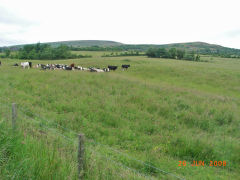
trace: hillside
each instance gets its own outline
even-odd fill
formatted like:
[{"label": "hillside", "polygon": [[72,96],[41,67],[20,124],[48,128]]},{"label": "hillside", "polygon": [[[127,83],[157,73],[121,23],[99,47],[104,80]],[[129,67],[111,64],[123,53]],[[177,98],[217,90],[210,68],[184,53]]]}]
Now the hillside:
[{"label": "hillside", "polygon": [[[102,47],[97,50],[105,51],[104,50],[122,51],[135,50],[142,51],[146,51],[150,48],[165,48],[169,49],[172,48],[183,49],[186,51],[194,51],[201,54],[219,54],[236,55],[240,55],[240,50],[238,49],[231,48],[225,47],[219,45],[211,44],[203,42],[190,42],[184,43],[162,44],[125,44],[118,42],[113,41],[93,40],[78,40],[74,41],[67,41],[51,42],[47,42],[47,44],[49,44],[55,47],[60,45],[63,44],[69,46],[71,46],[80,50],[91,50],[92,45],[93,46]],[[10,46],[9,48],[12,50],[17,50],[22,47],[24,46],[22,45],[18,45],[14,46]],[[96,48],[92,48],[92,50],[96,50]],[[2,49],[7,48],[7,47],[2,47]]]},{"label": "hillside", "polygon": [[203,42],[189,42],[185,43],[179,43],[165,44],[159,45],[153,44],[149,44],[123,45],[119,46],[123,48],[123,50],[133,50],[146,51],[150,48],[162,48],[171,49],[169,48],[183,49],[186,51],[193,51],[197,52],[201,54],[225,54],[236,55],[240,55],[240,49],[237,49],[225,47],[219,45],[211,44]]},{"label": "hillside", "polygon": [[123,44],[118,42],[112,41],[96,40],[78,40],[74,41],[63,41],[55,42],[47,43],[53,45],[53,46],[57,46],[61,44],[64,44],[69,46],[80,47],[84,47],[99,46],[103,47],[116,46],[122,45]]},{"label": "hillside", "polygon": [[[123,44],[118,42],[112,41],[96,40],[75,40],[73,41],[65,41],[51,42],[47,42],[42,44],[49,44],[55,47],[60,45],[63,44],[68,46],[79,47],[88,47],[95,46],[106,47],[119,46]],[[27,44],[24,44],[22,45],[9,46],[10,49],[13,50],[17,50]],[[1,47],[4,48],[8,48],[6,47]]]},{"label": "hillside", "polygon": [[193,51],[198,52],[202,54],[227,54],[240,54],[240,50],[238,49],[231,48],[220,46],[221,45],[210,44],[203,42],[191,42],[187,43],[181,43],[169,44],[161,45],[161,47],[168,48],[181,48],[189,51]]}]

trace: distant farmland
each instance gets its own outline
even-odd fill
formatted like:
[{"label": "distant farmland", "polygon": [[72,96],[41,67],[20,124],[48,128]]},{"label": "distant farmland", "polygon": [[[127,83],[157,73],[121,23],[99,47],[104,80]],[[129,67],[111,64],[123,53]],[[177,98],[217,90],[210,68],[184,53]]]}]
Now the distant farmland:
[{"label": "distant farmland", "polygon": [[[13,67],[13,63],[19,63],[24,60],[1,59],[2,63],[0,67],[0,99],[2,104],[16,102],[20,107],[32,113],[25,113],[29,117],[35,119],[34,114],[38,114],[51,122],[76,132],[83,132],[86,137],[143,162],[152,166],[140,166],[130,158],[125,158],[112,154],[106,149],[90,143],[86,145],[87,167],[85,174],[85,179],[177,179],[176,177],[153,168],[156,167],[184,179],[238,179],[240,175],[240,133],[239,129],[240,105],[240,59],[229,59],[206,57],[201,57],[208,62],[196,62],[157,58],[137,57],[101,57],[105,52],[81,52],[76,53],[92,55],[94,57],[69,60],[56,60],[52,63],[69,64],[73,62],[84,67],[94,66],[103,68],[109,65],[131,64],[130,68],[126,72],[119,69],[115,72],[101,73],[95,73],[79,71],[45,71],[38,69],[23,70],[19,67]],[[75,154],[65,152],[72,151],[64,141],[54,136],[46,135],[46,131],[39,131],[32,129],[20,130],[17,136],[11,133],[8,126],[0,124],[0,179],[14,178],[59,179],[77,179],[77,167],[74,161]],[[190,165],[194,161],[205,161],[205,167],[194,167]],[[212,161],[226,161],[226,166],[209,166]],[[57,126],[51,127],[73,140],[73,135],[65,133]],[[117,162],[117,164],[102,158],[91,152],[97,152]],[[44,64],[53,62],[46,60],[42,61],[32,60],[33,65],[40,63]],[[4,120],[4,110],[0,110],[1,114],[0,120]],[[26,126],[25,119],[19,114]],[[187,165],[183,166],[183,160]]]}]

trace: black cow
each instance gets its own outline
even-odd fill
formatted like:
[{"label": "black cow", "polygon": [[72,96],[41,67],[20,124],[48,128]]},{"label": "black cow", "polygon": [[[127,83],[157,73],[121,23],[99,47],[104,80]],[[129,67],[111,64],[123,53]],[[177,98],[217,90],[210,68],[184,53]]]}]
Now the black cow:
[{"label": "black cow", "polygon": [[62,69],[63,67],[63,65],[57,64],[54,66],[58,69]]},{"label": "black cow", "polygon": [[117,66],[109,66],[111,65],[108,66],[109,70],[114,70],[114,71],[119,67]]},{"label": "black cow", "polygon": [[65,70],[72,70],[74,68],[67,66],[66,65]]},{"label": "black cow", "polygon": [[1,60],[0,62],[0,67],[1,65]]},{"label": "black cow", "polygon": [[41,64],[41,68],[42,70],[46,70],[47,68],[47,66],[43,64]]},{"label": "black cow", "polygon": [[30,67],[31,69],[32,67],[32,62],[28,62]]},{"label": "black cow", "polygon": [[130,66],[131,65],[122,65],[122,68],[127,70]]},{"label": "black cow", "polygon": [[16,62],[13,66],[19,66]]}]

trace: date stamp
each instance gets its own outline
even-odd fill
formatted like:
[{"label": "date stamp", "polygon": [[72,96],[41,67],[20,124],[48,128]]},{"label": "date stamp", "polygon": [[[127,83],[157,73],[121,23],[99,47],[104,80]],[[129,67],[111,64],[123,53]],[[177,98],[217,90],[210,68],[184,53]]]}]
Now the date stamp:
[{"label": "date stamp", "polygon": [[199,160],[200,161],[197,161],[193,160],[192,163],[190,163],[186,161],[179,161],[178,167],[179,165],[179,167],[190,166],[188,165],[195,167],[202,167],[207,166],[218,167],[227,166],[227,162],[225,161],[211,161],[207,162]]}]

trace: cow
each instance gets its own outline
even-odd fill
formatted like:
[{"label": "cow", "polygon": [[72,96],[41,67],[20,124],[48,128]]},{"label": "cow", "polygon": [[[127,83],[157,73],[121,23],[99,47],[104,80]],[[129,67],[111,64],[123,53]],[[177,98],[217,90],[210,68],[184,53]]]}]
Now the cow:
[{"label": "cow", "polygon": [[89,71],[91,69],[87,68],[84,68],[83,66],[83,71]]},{"label": "cow", "polygon": [[32,67],[32,62],[21,62],[21,66],[24,70],[27,66],[28,69]]},{"label": "cow", "polygon": [[74,69],[77,70],[82,70],[84,69],[80,66],[75,66]]},{"label": "cow", "polygon": [[99,68],[90,68],[90,72],[103,72],[105,71]]},{"label": "cow", "polygon": [[108,65],[109,70],[114,70],[114,71],[119,67],[117,66],[112,66]]},{"label": "cow", "polygon": [[1,60],[0,62],[0,67],[1,65]]},{"label": "cow", "polygon": [[50,64],[50,68],[51,70],[55,70],[55,65],[54,64]]},{"label": "cow", "polygon": [[32,68],[32,62],[27,62],[29,63],[29,67]]},{"label": "cow", "polygon": [[65,68],[63,69],[68,70],[73,70],[73,67],[65,66]]},{"label": "cow", "polygon": [[79,66],[75,67],[77,70],[83,70],[83,67]]},{"label": "cow", "polygon": [[75,67],[75,64],[73,63],[69,66],[73,68]]},{"label": "cow", "polygon": [[96,69],[96,72],[104,72],[104,70],[100,69]]},{"label": "cow", "polygon": [[47,68],[47,66],[43,64],[40,65],[42,70],[46,70]]},{"label": "cow", "polygon": [[130,66],[131,65],[122,65],[122,69],[124,70],[125,68],[127,70]]},{"label": "cow", "polygon": [[109,72],[111,70],[108,68],[103,68],[104,73],[105,72]]},{"label": "cow", "polygon": [[16,62],[13,66],[19,66]]},{"label": "cow", "polygon": [[62,69],[63,67],[64,66],[60,64],[56,64],[55,67],[58,69]]}]

